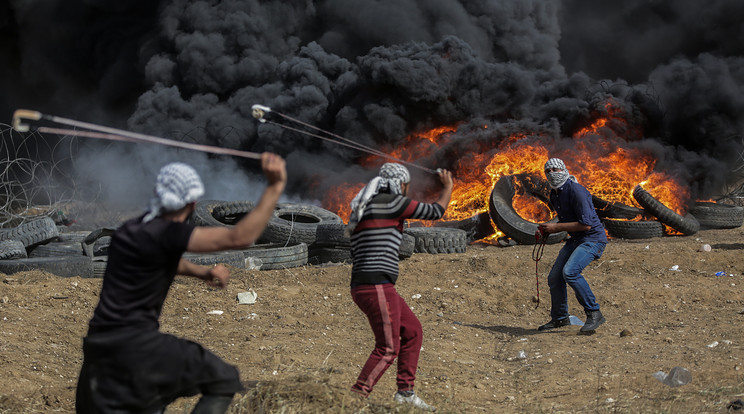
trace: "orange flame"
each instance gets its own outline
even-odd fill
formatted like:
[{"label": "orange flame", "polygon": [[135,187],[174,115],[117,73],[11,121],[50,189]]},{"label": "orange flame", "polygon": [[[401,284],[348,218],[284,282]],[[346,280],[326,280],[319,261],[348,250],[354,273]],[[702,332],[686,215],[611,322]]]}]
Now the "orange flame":
[{"label": "orange flame", "polygon": [[[636,146],[627,145],[627,141],[643,137],[640,128],[628,126],[618,105],[609,100],[599,117],[573,135],[573,147],[566,149],[552,148],[551,141],[539,135],[519,134],[498,140],[499,144],[492,148],[485,148],[460,155],[452,170],[455,181],[451,202],[443,219],[448,221],[465,219],[488,210],[490,193],[497,180],[503,176],[524,173],[543,174],[543,166],[549,157],[560,157],[566,162],[569,172],[594,195],[604,200],[639,207],[632,196],[633,187],[644,181],[643,188],[666,206],[680,214],[684,213],[690,190],[666,173],[654,170],[656,162],[652,154]],[[457,128],[453,126],[445,126],[410,136],[405,144],[390,154],[397,158],[412,162],[429,156],[448,142]],[[544,202],[517,189],[512,205],[522,218],[535,222],[546,222],[555,215]],[[347,222],[350,213],[349,202],[365,183],[356,183],[352,185],[339,185],[324,196],[324,207],[337,213]],[[368,157],[363,160],[364,166],[379,163],[379,157]]]}]

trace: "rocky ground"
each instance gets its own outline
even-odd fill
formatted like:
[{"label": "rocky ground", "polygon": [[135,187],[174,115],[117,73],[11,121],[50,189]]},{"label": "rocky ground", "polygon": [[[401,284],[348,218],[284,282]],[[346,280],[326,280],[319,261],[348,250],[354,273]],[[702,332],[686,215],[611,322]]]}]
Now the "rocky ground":
[{"label": "rocky ground", "polygon": [[[535,309],[535,265],[531,257],[532,246],[501,247],[476,243],[460,254],[416,254],[402,262],[398,290],[421,319],[425,336],[417,380],[418,393],[442,412],[530,412],[725,413],[730,402],[744,398],[744,336],[742,332],[744,301],[744,229],[706,230],[689,237],[674,236],[632,241],[613,240],[601,259],[590,264],[585,273],[608,320],[593,336],[578,335],[578,325],[544,333],[534,329],[549,319],[549,298],[546,275],[560,245],[547,245],[540,267],[540,305]],[[368,401],[359,401],[348,391],[372,347],[372,334],[362,313],[353,305],[348,292],[350,265],[304,267],[269,271],[235,270],[229,287],[216,291],[195,280],[179,277],[174,284],[161,320],[163,330],[199,342],[238,367],[249,390],[235,398],[231,412],[396,412],[392,399],[396,387],[393,369],[385,374]],[[81,361],[81,341],[98,297],[101,279],[65,277],[34,271],[0,276],[0,412],[73,412],[77,376]],[[664,384],[652,375],[659,370],[667,373],[676,365],[690,371],[692,382],[675,388]],[[193,406],[195,397],[172,403],[167,413],[187,413]],[[256,304],[237,304],[237,294],[252,289],[258,294]],[[570,311],[584,319],[576,301],[571,297]],[[711,252],[699,251],[705,243],[712,247]]]}]

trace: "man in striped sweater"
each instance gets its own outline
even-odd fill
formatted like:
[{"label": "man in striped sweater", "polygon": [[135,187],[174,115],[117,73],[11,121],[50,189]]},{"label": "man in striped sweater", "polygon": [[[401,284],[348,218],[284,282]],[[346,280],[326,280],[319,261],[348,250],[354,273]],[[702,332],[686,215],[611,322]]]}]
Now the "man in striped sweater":
[{"label": "man in striped sweater", "polygon": [[375,337],[375,346],[352,389],[367,398],[374,386],[397,357],[397,392],[394,397],[395,402],[409,404],[425,410],[435,411],[434,407],[427,404],[413,392],[414,383],[422,341],[422,326],[417,318],[395,288],[399,272],[398,261],[404,221],[408,219],[436,220],[442,217],[450,201],[453,185],[451,173],[446,170],[438,170],[439,178],[444,187],[438,200],[433,204],[422,203],[406,197],[410,182],[410,174],[402,164],[386,163],[381,168],[379,175],[369,182],[351,202],[352,213],[349,224],[353,264],[351,279],[351,297],[367,317]]}]

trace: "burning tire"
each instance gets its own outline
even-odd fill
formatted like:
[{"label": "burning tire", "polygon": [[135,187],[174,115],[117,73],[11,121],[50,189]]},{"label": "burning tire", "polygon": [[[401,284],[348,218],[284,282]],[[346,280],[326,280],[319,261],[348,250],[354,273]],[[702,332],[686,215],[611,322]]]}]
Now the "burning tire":
[{"label": "burning tire", "polygon": [[22,242],[15,240],[5,240],[0,242],[0,260],[6,260],[23,258],[27,258],[27,252]]},{"label": "burning tire", "polygon": [[93,277],[93,267],[91,259],[88,257],[80,255],[81,256],[53,257],[23,258],[12,260],[0,260],[0,272],[7,274],[12,274],[17,272],[35,270],[41,270],[63,277],[70,277],[79,276],[85,278]]},{"label": "burning tire", "polygon": [[260,270],[266,270],[290,268],[304,265],[308,263],[308,245],[304,243],[291,243],[286,245],[282,243],[269,243],[267,244],[258,244],[240,251],[246,260],[250,257],[260,259],[262,263]]},{"label": "burning tire", "polygon": [[280,203],[275,210],[272,218],[267,225],[266,229],[262,235],[262,238],[271,243],[304,243],[309,245],[315,242],[317,229],[320,224],[326,224],[330,223],[343,224],[343,220],[339,216],[332,212],[317,206],[292,203]]},{"label": "burning tire", "polygon": [[60,234],[56,225],[52,219],[48,217],[43,218],[27,222],[11,229],[0,229],[0,241],[7,240],[16,240],[22,242],[26,248],[53,240]]},{"label": "burning tire", "polygon": [[[538,224],[523,219],[515,210],[512,204],[512,200],[515,195],[514,181],[518,180],[527,193],[542,200],[547,201],[549,192],[547,182],[538,178],[534,175],[524,174],[501,176],[494,186],[489,201],[489,215],[499,229],[506,235],[520,244],[535,244],[535,233],[538,228]],[[566,232],[552,233],[547,239],[546,244],[552,244],[560,242],[567,236]],[[550,221],[556,222],[557,218]]]},{"label": "burning tire", "polygon": [[644,211],[642,209],[617,202],[612,202],[604,200],[595,196],[592,196],[592,201],[598,216],[601,218],[608,218],[625,219],[629,220],[644,215]]},{"label": "burning tire", "polygon": [[690,209],[690,213],[698,220],[701,229],[724,229],[741,227],[744,223],[744,207],[724,204],[720,204],[715,202],[698,202]]},{"label": "burning tire", "polygon": [[403,233],[412,236],[415,240],[415,244],[414,253],[428,253],[432,254],[445,253],[464,253],[467,245],[467,235],[464,230],[444,227],[418,227],[414,228],[406,228]]},{"label": "burning tire", "polygon": [[642,207],[651,214],[658,218],[660,222],[680,232],[685,235],[691,235],[697,232],[700,228],[700,224],[696,218],[690,214],[682,216],[673,211],[657,200],[639,185],[634,188],[633,196]]},{"label": "burning tire", "polygon": [[603,219],[602,222],[610,237],[622,239],[644,239],[664,236],[664,230],[662,222],[655,220],[630,221],[618,219]]}]

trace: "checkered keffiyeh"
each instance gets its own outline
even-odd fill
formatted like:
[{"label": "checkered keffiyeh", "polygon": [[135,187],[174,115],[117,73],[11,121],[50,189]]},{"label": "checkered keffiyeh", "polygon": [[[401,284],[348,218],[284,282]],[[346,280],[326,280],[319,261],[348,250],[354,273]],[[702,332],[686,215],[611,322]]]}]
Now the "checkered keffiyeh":
[{"label": "checkered keffiyeh", "polygon": [[188,204],[197,200],[204,194],[204,186],[197,172],[190,166],[186,164],[177,162],[168,164],[161,168],[156,180],[155,189],[155,196],[151,199],[148,213],[143,217],[143,222],[147,222],[151,220],[165,212],[170,212],[178,210],[184,207]]},{"label": "checkered keffiyeh", "polygon": [[[566,181],[570,179],[575,182],[577,182],[576,178],[568,173],[567,168],[562,160],[558,158],[551,158],[546,162],[544,167],[546,178],[552,189],[557,189],[564,185]],[[557,168],[563,170],[558,172],[550,172],[547,170],[552,168]]]},{"label": "checkered keffiyeh", "polygon": [[402,194],[401,184],[410,182],[410,173],[406,167],[397,163],[386,163],[381,167],[379,175],[370,181],[354,198],[350,203],[351,209],[351,215],[348,226],[349,231],[353,231],[356,226],[361,219],[368,204],[371,198],[379,193],[382,188],[388,188],[391,193],[396,194]]}]

